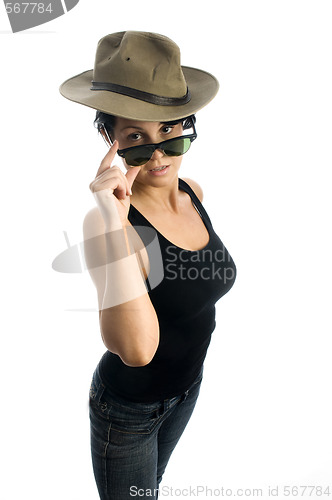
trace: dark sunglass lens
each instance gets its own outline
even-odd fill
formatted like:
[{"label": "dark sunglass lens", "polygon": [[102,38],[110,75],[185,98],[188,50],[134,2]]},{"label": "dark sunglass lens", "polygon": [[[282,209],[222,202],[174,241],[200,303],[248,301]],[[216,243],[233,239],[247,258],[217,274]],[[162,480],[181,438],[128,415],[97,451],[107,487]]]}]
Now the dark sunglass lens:
[{"label": "dark sunglass lens", "polygon": [[135,166],[140,166],[148,162],[152,155],[152,153],[150,149],[144,147],[140,148],[138,146],[137,150],[136,148],[128,151],[125,154],[125,159],[128,165]]},{"label": "dark sunglass lens", "polygon": [[[143,165],[148,162],[151,158],[154,152],[155,148],[146,146],[139,146],[137,147],[131,148],[126,152],[124,156],[127,164],[131,166],[139,166]],[[178,137],[168,141],[167,142],[164,147],[160,147],[166,156],[180,156],[187,152],[190,148],[191,142],[190,138],[186,137]]]},{"label": "dark sunglass lens", "polygon": [[169,156],[180,156],[187,152],[189,150],[191,143],[190,139],[185,137],[175,138],[174,140],[169,142],[164,149],[163,148],[165,154]]}]

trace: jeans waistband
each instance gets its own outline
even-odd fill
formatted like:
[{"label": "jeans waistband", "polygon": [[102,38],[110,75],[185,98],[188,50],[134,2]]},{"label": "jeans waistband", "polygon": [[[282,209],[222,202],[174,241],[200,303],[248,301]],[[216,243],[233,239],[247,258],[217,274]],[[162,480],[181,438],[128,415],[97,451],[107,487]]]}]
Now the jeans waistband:
[{"label": "jeans waistband", "polygon": [[[100,368],[100,364],[99,362],[93,374],[90,390],[90,395],[95,401],[99,403],[101,396],[105,393],[112,398],[123,402],[124,403],[132,403],[132,402],[114,393],[104,382],[101,375]],[[203,374],[203,364],[198,375],[192,384],[182,394],[178,394],[158,401],[150,402],[152,404],[159,402],[168,401],[172,400],[176,398],[180,398],[185,399],[192,388],[201,381]]]}]

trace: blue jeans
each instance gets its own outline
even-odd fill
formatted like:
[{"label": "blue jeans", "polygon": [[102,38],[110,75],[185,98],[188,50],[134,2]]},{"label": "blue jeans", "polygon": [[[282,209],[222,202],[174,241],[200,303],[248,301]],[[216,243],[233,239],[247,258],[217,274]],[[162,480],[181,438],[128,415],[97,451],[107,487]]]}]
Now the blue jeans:
[{"label": "blue jeans", "polygon": [[158,488],[169,459],[189,420],[194,409],[199,392],[202,378],[202,371],[190,388],[182,395],[152,403],[141,403],[131,402],[114,395],[104,384],[100,376],[98,365],[91,381],[89,404],[91,437],[91,450],[94,475],[101,500],[128,500],[135,497],[139,498],[158,499]]}]

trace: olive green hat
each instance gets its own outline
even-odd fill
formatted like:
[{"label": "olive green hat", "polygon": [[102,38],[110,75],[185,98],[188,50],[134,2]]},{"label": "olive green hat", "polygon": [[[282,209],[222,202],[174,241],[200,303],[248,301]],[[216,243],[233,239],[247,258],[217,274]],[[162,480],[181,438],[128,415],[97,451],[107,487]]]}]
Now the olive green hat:
[{"label": "olive green hat", "polygon": [[185,117],[195,113],[213,99],[217,92],[219,87],[218,81],[213,75],[201,70],[180,65],[180,49],[172,40],[159,34],[135,31],[127,31],[107,35],[100,40],[97,47],[94,69],[86,71],[65,81],[60,87],[60,93],[68,99],[109,114],[126,118],[147,121],[169,121]]}]

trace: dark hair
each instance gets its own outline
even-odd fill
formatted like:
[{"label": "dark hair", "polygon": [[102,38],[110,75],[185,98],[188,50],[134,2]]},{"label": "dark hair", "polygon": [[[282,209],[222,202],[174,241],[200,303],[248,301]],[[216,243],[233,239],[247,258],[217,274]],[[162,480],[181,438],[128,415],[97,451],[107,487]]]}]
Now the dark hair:
[{"label": "dark hair", "polygon": [[[98,110],[94,121],[94,125],[98,130],[99,133],[103,125],[112,139],[112,135],[116,120],[116,116],[105,113]],[[195,125],[196,119],[195,114],[179,119],[171,121],[162,122],[169,125],[175,125],[181,122],[184,130],[191,128],[193,122]]]},{"label": "dark hair", "polygon": [[115,124],[116,118],[114,115],[112,115],[102,112],[98,110],[96,113],[96,116],[94,121],[94,125],[98,130],[99,133],[100,131],[102,126],[106,126],[105,127],[108,133],[112,133]]}]

